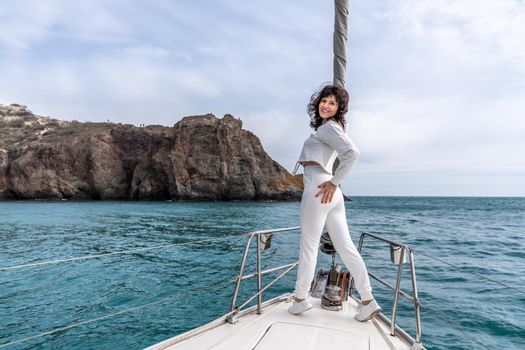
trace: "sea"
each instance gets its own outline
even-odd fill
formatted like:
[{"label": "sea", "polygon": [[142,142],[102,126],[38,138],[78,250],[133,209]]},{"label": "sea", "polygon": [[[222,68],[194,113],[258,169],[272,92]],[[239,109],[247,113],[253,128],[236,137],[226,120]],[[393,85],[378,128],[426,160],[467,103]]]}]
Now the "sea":
[{"label": "sea", "polygon": [[[300,202],[133,202],[13,201],[0,204],[0,348],[13,350],[30,349],[142,349],[215,319],[229,311],[236,276],[249,231],[299,226]],[[362,232],[372,233],[409,246],[414,250],[417,287],[421,304],[422,343],[428,349],[525,349],[525,198],[433,197],[354,197],[345,203],[348,223],[352,238],[357,246]],[[362,254],[369,271],[392,284],[396,282],[397,266],[390,261],[390,245],[365,235]],[[293,262],[298,258],[299,230],[274,234],[270,248],[262,252],[262,265],[267,268]],[[397,323],[411,335],[415,336],[414,304],[400,297]],[[264,300],[293,290],[295,275],[295,269],[263,293]],[[372,279],[374,294],[388,317],[392,311],[393,291]],[[238,305],[255,292],[256,280],[243,280]],[[405,264],[401,278],[403,291],[412,294],[410,267]],[[331,257],[319,252],[318,268],[330,268]],[[255,272],[255,253],[248,257],[246,273]],[[276,277],[275,273],[264,278],[265,283]]]}]

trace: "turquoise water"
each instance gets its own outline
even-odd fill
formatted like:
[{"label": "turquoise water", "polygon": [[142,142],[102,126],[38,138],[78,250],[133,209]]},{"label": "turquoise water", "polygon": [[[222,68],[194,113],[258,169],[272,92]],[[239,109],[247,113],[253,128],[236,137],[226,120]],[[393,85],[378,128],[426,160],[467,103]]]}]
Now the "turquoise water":
[{"label": "turquoise water", "polygon": [[[299,219],[299,203],[229,202],[184,203],[176,202],[1,202],[0,207],[0,267],[54,259],[66,258],[215,238],[212,242],[175,246],[123,255],[4,271],[0,271],[0,345],[83,321],[102,318],[97,321],[5,347],[9,349],[140,349],[212,320],[228,311],[234,285],[228,282],[237,272],[246,232],[258,229],[297,226]],[[375,232],[415,247],[418,284],[422,306],[423,342],[428,349],[525,349],[525,295],[518,292],[432,260],[418,253],[430,254],[523,291],[525,286],[525,198],[356,197],[347,204],[347,216],[353,239],[357,243],[361,231]],[[262,254],[266,267],[293,261],[298,255],[298,232],[274,236],[273,247]],[[390,281],[395,282],[395,269],[389,262],[388,247],[366,240],[363,255],[369,269]],[[413,336],[414,332],[413,312],[408,302],[402,299],[398,323]],[[295,271],[264,295],[269,297],[293,290]],[[388,313],[393,294],[372,280],[375,295]],[[162,302],[107,318],[101,317],[157,301]],[[243,297],[254,289],[255,280],[247,280]],[[409,274],[405,271],[403,288],[410,292]],[[329,266],[329,257],[320,255],[320,265]],[[249,263],[249,272],[254,270],[253,258]]]}]

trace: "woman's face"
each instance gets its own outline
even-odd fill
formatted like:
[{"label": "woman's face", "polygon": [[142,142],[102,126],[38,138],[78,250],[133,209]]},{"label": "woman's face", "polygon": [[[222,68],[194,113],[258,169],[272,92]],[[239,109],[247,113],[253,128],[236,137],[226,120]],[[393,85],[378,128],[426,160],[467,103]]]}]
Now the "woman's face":
[{"label": "woman's face", "polygon": [[336,115],[338,108],[338,103],[335,96],[333,95],[329,95],[331,96],[323,97],[321,100],[319,104],[319,114],[322,119],[327,119],[331,118]]}]

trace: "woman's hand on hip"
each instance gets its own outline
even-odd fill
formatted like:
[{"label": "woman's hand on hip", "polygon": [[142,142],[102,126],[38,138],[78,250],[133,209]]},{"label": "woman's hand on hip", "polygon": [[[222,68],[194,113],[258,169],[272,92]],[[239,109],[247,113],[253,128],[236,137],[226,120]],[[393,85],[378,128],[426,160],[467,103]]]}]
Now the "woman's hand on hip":
[{"label": "woman's hand on hip", "polygon": [[337,189],[337,185],[335,185],[329,181],[326,181],[317,186],[322,189],[314,196],[317,197],[321,194],[322,194],[322,199],[321,203],[328,203],[332,201],[333,197],[334,194]]}]

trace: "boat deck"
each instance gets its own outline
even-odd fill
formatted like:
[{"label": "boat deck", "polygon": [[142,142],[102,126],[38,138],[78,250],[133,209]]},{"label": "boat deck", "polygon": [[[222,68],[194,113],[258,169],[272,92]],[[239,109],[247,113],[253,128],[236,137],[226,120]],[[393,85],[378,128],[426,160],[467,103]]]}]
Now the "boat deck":
[{"label": "boat deck", "polygon": [[311,298],[313,308],[299,315],[290,315],[287,310],[291,303],[290,298],[285,298],[279,302],[265,306],[259,316],[255,312],[240,316],[237,323],[233,324],[216,321],[202,327],[200,332],[189,332],[150,347],[148,350],[159,350],[163,349],[178,350],[212,349],[217,350],[251,349],[264,350],[284,349],[291,350],[299,349],[318,350],[351,348],[356,350],[367,349],[375,350],[410,349],[411,346],[398,337],[389,336],[389,329],[380,321],[376,319],[362,323],[357,321],[353,318],[357,310],[357,303],[351,299],[343,304],[343,310],[336,312],[320,308],[320,300]]}]

